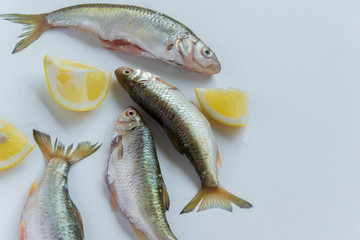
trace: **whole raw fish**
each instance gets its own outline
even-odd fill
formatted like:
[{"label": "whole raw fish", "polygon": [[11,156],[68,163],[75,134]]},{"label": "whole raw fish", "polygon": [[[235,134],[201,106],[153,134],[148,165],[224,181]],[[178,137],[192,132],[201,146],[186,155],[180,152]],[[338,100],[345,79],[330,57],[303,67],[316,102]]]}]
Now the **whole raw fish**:
[{"label": "whole raw fish", "polygon": [[170,202],[166,187],[162,177],[151,132],[142,119],[138,111],[134,108],[128,107],[120,116],[117,122],[114,135],[111,146],[111,153],[109,158],[106,176],[106,180],[111,196],[111,203],[113,210],[119,209],[129,221],[140,239],[157,240],[171,240],[176,239],[169,227],[168,223],[165,217],[165,211],[168,210]]},{"label": "whole raw fish", "polygon": [[244,200],[233,195],[221,187],[218,179],[217,170],[220,163],[220,156],[210,124],[200,111],[175,87],[153,74],[137,69],[122,67],[115,71],[116,77],[120,83],[130,95],[133,100],[158,121],[165,131],[175,147],[181,154],[185,154],[191,162],[199,176],[201,180],[202,186],[199,192],[182,211],[182,213],[193,211],[198,204],[202,201],[197,211],[215,207],[219,207],[232,212],[231,202],[242,208],[250,208],[252,205]]},{"label": "whole raw fish", "polygon": [[24,24],[29,31],[19,36],[24,37],[16,46],[13,53],[19,52],[40,37],[43,32],[50,28],[59,27],[68,27],[87,32],[98,36],[103,46],[109,49],[122,51],[137,55],[159,59],[174,65],[205,74],[214,74],[219,72],[221,67],[215,55],[209,47],[202,41],[188,28],[179,22],[163,14],[153,10],[134,6],[109,4],[83,4],[60,9],[49,13],[36,15],[10,14],[6,14],[0,15],[1,18],[14,22]]},{"label": "whole raw fish", "polygon": [[69,169],[73,163],[77,162],[87,157],[96,151],[101,146],[92,145],[88,142],[83,142],[79,143],[76,149],[70,154],[73,145],[71,145],[65,150],[65,145],[56,139],[53,149],[50,136],[41,132],[34,130],[33,132],[34,138],[48,163],[43,179],[38,183],[36,180],[30,191],[29,196],[22,214],[19,240],[51,240],[55,239],[64,240],[80,240],[84,239],[84,235],[81,216],[69,195],[68,188],[68,175]]}]

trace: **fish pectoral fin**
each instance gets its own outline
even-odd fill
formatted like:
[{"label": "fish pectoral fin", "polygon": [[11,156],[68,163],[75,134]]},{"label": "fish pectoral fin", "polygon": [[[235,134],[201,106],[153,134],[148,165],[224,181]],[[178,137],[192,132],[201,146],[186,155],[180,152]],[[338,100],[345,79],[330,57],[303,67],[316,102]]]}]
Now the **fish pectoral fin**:
[{"label": "fish pectoral fin", "polygon": [[156,77],[156,80],[167,85],[172,89],[175,90],[180,90],[171,84],[167,82],[159,77]]},{"label": "fish pectoral fin", "polygon": [[26,226],[24,220],[22,220],[21,223],[20,227],[20,231],[19,240],[26,240]]},{"label": "fish pectoral fin", "polygon": [[140,230],[132,223],[130,222],[131,225],[135,232],[139,238],[141,240],[147,240],[147,239],[144,233]]},{"label": "fish pectoral fin", "polygon": [[136,55],[152,58],[155,58],[155,56],[149,52],[134,44],[130,42],[123,39],[118,39],[111,41],[105,39],[99,38],[103,47],[107,48],[107,49],[120,51]]},{"label": "fish pectoral fin", "polygon": [[166,186],[162,178],[161,179],[162,190],[163,196],[163,209],[168,210],[169,210],[170,204],[170,199],[167,191]]},{"label": "fish pectoral fin", "polygon": [[217,152],[216,157],[217,167],[220,168],[222,164],[221,161],[220,155],[218,147],[217,148]]},{"label": "fish pectoral fin", "polygon": [[28,197],[29,199],[32,195],[34,191],[38,186],[39,184],[37,180],[36,179],[31,187],[30,191],[29,192]]},{"label": "fish pectoral fin", "polygon": [[117,199],[116,190],[114,182],[113,182],[109,185],[110,195],[110,202],[111,208],[114,212],[115,211],[118,209]]},{"label": "fish pectoral fin", "polygon": [[78,221],[80,228],[82,236],[83,237],[84,237],[84,233],[83,222],[79,211],[78,210],[78,209],[75,204],[71,201],[72,203],[73,211],[75,216]]}]

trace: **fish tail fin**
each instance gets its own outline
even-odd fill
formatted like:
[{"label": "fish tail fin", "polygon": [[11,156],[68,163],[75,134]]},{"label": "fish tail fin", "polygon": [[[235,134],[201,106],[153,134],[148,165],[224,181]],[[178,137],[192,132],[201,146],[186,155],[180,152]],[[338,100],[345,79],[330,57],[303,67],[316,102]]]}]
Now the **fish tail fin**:
[{"label": "fish tail fin", "polygon": [[47,14],[32,15],[16,14],[2,14],[0,17],[1,18],[15,23],[19,23],[25,25],[24,30],[28,30],[28,31],[20,35],[19,38],[24,38],[18,42],[15,47],[12,53],[16,53],[22,50],[27,47],[40,37],[42,33],[51,27],[46,18]]},{"label": "fish tail fin", "polygon": [[250,203],[230,193],[220,186],[210,187],[202,186],[200,190],[197,194],[185,207],[182,211],[181,214],[190,212],[194,210],[199,203],[200,203],[198,210],[198,212],[212,208],[221,208],[226,210],[232,213],[232,207],[231,203],[235,204],[241,208],[251,208],[252,206]]},{"label": "fish tail fin", "polygon": [[72,143],[65,151],[65,145],[60,141],[56,138],[53,149],[51,142],[51,137],[48,135],[34,129],[33,134],[35,140],[43,154],[48,161],[53,158],[57,157],[59,158],[63,158],[72,164],[81,160],[89,156],[93,153],[98,150],[101,145],[98,145],[98,143],[92,144],[89,142],[83,142],[79,143],[75,150],[71,153],[73,147]]}]

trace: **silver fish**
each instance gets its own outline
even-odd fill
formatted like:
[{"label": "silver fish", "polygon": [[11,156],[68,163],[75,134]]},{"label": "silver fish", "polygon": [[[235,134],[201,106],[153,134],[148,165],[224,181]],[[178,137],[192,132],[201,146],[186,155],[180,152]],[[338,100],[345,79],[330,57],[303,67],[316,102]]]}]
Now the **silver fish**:
[{"label": "silver fish", "polygon": [[24,37],[16,46],[13,53],[16,53],[24,49],[40,37],[43,32],[50,28],[61,27],[68,27],[87,32],[98,36],[103,46],[109,49],[116,50],[147,57],[159,59],[168,63],[194,71],[206,74],[217,74],[221,69],[220,64],[212,50],[189,29],[181,23],[172,18],[154,10],[128,5],[102,4],[83,4],[60,9],[49,13],[36,15],[12,14],[6,14],[0,15],[0,18],[17,23],[24,24],[29,31],[19,36]]},{"label": "silver fish", "polygon": [[166,187],[162,177],[151,132],[142,119],[138,111],[132,107],[128,107],[118,118],[112,143],[106,176],[106,182],[111,194],[111,203],[113,210],[119,210],[128,219],[136,233],[141,239],[156,240],[175,240],[176,238],[171,231],[165,216],[165,211],[169,209],[170,202]]},{"label": "silver fish", "polygon": [[36,180],[30,191],[29,196],[22,214],[19,239],[22,240],[51,240],[55,239],[64,240],[80,240],[84,239],[84,234],[81,217],[79,212],[69,196],[68,187],[68,175],[69,169],[73,163],[77,162],[87,157],[96,151],[100,147],[96,144],[92,145],[88,142],[79,143],[76,149],[70,154],[73,145],[69,146],[65,152],[65,146],[56,139],[53,149],[50,136],[41,132],[34,130],[33,132],[34,138],[45,157],[48,162],[46,170],[42,180],[38,183]]},{"label": "silver fish", "polygon": [[158,121],[165,131],[175,147],[181,154],[185,154],[194,167],[201,180],[202,186],[199,192],[182,211],[182,213],[193,211],[200,202],[198,211],[205,210],[209,208],[219,207],[232,212],[231,202],[242,208],[249,208],[253,206],[246,201],[233,195],[221,187],[218,178],[217,170],[220,165],[220,156],[210,124],[204,116],[177,88],[161,79],[162,78],[145,71],[125,67],[121,67],[114,71],[119,82],[130,95],[133,100]]}]

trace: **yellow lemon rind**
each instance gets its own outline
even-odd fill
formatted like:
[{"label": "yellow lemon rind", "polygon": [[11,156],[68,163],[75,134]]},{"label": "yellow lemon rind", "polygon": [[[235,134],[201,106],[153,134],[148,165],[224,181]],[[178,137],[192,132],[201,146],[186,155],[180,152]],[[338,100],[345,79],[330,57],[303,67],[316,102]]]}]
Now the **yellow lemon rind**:
[{"label": "yellow lemon rind", "polygon": [[206,89],[200,88],[195,88],[195,93],[199,103],[201,107],[205,112],[205,113],[213,119],[225,125],[237,127],[244,126],[247,124],[248,118],[247,116],[242,116],[238,118],[231,118],[218,113],[208,105],[203,104],[207,102],[201,93],[205,93]]},{"label": "yellow lemon rind", "polygon": [[3,161],[0,161],[0,170],[3,170],[8,169],[16,165],[22,161],[32,150],[34,148],[34,144],[32,144],[29,140],[24,147],[23,146],[22,150],[15,155],[10,158]]},{"label": "yellow lemon rind", "polygon": [[108,71],[91,65],[87,65],[93,68],[104,72],[106,76],[105,87],[104,86],[105,91],[102,93],[102,97],[97,99],[93,101],[87,101],[84,103],[73,103],[62,97],[60,93],[59,92],[55,93],[56,87],[52,85],[49,76],[48,70],[46,64],[47,64],[47,60],[48,58],[52,58],[52,60],[56,60],[58,61],[63,59],[55,57],[54,56],[46,55],[43,61],[44,61],[45,74],[47,82],[47,85],[51,95],[57,104],[58,104],[64,108],[69,110],[76,111],[89,111],[94,109],[101,105],[101,104],[105,99],[108,93],[110,88],[111,78],[112,74]]}]

